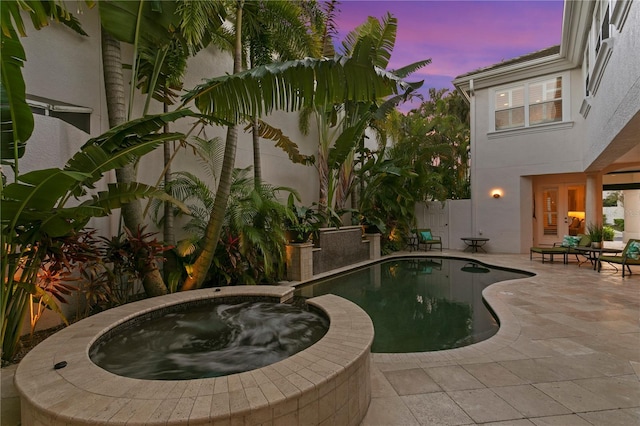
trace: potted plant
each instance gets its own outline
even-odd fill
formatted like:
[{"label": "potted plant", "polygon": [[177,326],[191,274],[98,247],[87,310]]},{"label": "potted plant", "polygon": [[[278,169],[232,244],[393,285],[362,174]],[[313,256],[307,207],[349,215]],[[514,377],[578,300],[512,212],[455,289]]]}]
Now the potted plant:
[{"label": "potted plant", "polygon": [[604,234],[603,226],[599,224],[595,223],[589,223],[587,226],[587,231],[589,236],[591,240],[591,247],[598,249],[602,247],[603,236]]},{"label": "potted plant", "polygon": [[285,222],[287,242],[302,243],[309,241],[312,234],[320,228],[322,221],[322,215],[315,209],[311,207],[299,206],[295,206],[294,195],[293,193],[289,195],[287,206],[288,206],[287,215]]}]

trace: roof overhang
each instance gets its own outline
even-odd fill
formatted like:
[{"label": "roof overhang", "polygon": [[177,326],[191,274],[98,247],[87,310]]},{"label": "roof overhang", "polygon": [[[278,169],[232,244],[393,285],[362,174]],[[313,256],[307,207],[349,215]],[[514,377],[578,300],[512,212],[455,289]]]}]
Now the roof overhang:
[{"label": "roof overhang", "polygon": [[566,0],[564,4],[562,36],[559,53],[526,61],[514,63],[503,66],[494,66],[461,76],[453,80],[453,84],[468,100],[474,90],[506,84],[512,82],[567,70],[579,66],[582,62],[584,50],[588,37],[589,27],[596,0]]},{"label": "roof overhang", "polygon": [[501,85],[538,76],[564,71],[575,67],[576,66],[564,58],[559,54],[554,54],[546,57],[539,58],[502,67],[486,70],[456,78],[453,82],[454,86],[466,96],[473,95],[471,89],[475,90],[490,87]]}]

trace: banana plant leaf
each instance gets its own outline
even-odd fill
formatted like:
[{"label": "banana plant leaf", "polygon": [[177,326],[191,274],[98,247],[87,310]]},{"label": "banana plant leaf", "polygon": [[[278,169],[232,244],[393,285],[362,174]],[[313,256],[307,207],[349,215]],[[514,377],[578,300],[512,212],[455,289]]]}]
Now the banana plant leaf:
[{"label": "banana plant leaf", "polygon": [[[2,45],[2,52],[0,66],[1,77],[0,88],[0,117],[1,121],[0,136],[0,159],[5,160],[20,158],[24,155],[26,142],[31,135],[34,125],[33,115],[26,101],[26,91],[21,69],[26,58],[24,50],[18,39],[16,32],[11,29],[10,36],[5,35],[5,33],[0,34],[0,38]],[[3,164],[12,164],[12,162],[3,161]],[[9,2],[2,2],[2,6]]]},{"label": "banana plant leaf", "polygon": [[[26,101],[25,83],[22,74],[22,67],[26,59],[26,55],[18,35],[25,37],[26,33],[21,11],[25,11],[31,19],[34,28],[38,30],[48,25],[50,19],[57,21],[82,35],[87,35],[81,27],[79,21],[56,1],[30,0],[20,1],[0,1],[0,19],[2,30],[0,37],[2,52],[0,56],[0,116],[1,122],[0,145],[0,159],[3,164],[8,164],[15,167],[15,161],[24,155],[26,142],[32,134],[34,122],[32,113]],[[85,2],[91,7],[93,2]]]},{"label": "banana plant leaf", "polygon": [[[102,26],[113,36],[120,41],[132,44],[136,43],[136,34],[141,38],[143,43],[149,46],[166,46],[170,40],[170,32],[174,31],[180,26],[180,15],[176,13],[177,1],[156,1],[102,1],[98,3]],[[145,31],[139,31],[142,27]]]},{"label": "banana plant leaf", "polygon": [[95,138],[90,139],[83,145],[81,149],[91,145],[99,145],[107,152],[111,153],[122,148],[122,146],[130,146],[136,143],[141,138],[162,129],[165,125],[184,117],[197,115],[188,109],[180,109],[171,112],[154,115],[150,115],[129,121],[111,129],[105,133]]},{"label": "banana plant leaf", "polygon": [[[304,155],[300,153],[298,145],[283,133],[280,129],[276,128],[261,120],[258,120],[258,135],[262,138],[271,140],[276,142],[275,146],[281,148],[288,156],[293,163],[306,165],[310,165],[314,163],[315,159],[313,155],[311,156]],[[244,129],[246,131],[252,128],[252,124],[248,124]]]},{"label": "banana plant leaf", "polygon": [[323,59],[307,58],[300,60],[269,64],[231,75],[226,75],[211,79],[188,92],[183,98],[184,103],[194,101],[196,106],[203,114],[210,115],[233,122],[238,122],[245,117],[262,116],[270,113],[275,109],[289,111],[298,110],[307,107],[340,103],[347,99],[355,101],[369,101],[395,94],[407,85],[391,73],[373,66],[367,57],[353,58],[337,57],[333,59]]},{"label": "banana plant leaf", "polygon": [[69,172],[54,168],[35,171],[19,176],[17,182],[7,185],[2,194],[2,209],[0,216],[3,227],[8,226],[12,229],[18,226],[24,225],[22,211],[45,212],[51,210],[68,191],[68,187],[73,187],[87,176],[76,172]]}]

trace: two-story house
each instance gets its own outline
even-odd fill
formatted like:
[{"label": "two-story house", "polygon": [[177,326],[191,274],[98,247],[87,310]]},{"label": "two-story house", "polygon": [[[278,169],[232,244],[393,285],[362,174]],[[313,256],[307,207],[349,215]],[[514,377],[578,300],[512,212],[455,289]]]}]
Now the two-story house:
[{"label": "two-story house", "polygon": [[472,183],[471,226],[473,234],[491,237],[490,248],[502,252],[525,253],[531,245],[548,244],[562,240],[563,235],[585,233],[586,223],[602,223],[602,188],[624,190],[625,220],[625,238],[640,238],[640,1],[612,0],[568,1],[564,5],[562,37],[560,45],[467,73],[456,78],[453,83],[471,104],[471,179]]}]

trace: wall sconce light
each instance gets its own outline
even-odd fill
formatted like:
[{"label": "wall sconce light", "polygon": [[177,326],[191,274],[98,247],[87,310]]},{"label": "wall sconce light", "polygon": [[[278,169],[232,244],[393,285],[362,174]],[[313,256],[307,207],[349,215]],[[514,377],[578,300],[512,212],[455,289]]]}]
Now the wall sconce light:
[{"label": "wall sconce light", "polygon": [[491,192],[491,196],[496,199],[500,198],[503,194],[502,190],[500,189],[493,189]]}]

